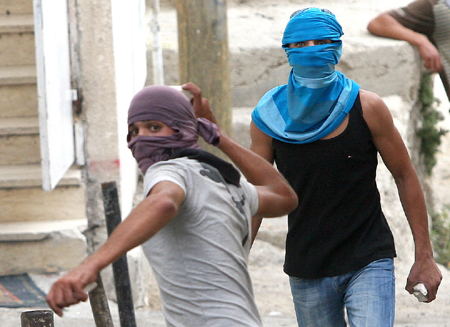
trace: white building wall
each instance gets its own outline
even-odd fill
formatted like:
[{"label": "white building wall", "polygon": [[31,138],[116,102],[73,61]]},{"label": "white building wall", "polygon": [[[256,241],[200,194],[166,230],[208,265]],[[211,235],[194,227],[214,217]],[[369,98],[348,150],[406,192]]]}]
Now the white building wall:
[{"label": "white building wall", "polygon": [[145,0],[131,0],[127,1],[117,0],[112,0],[112,19],[113,45],[115,57],[115,75],[118,128],[118,144],[120,163],[120,183],[121,187],[120,200],[123,219],[131,210],[133,197],[136,189],[137,181],[137,172],[136,163],[127,146],[126,138],[128,126],[127,125],[127,115],[129,104],[132,98],[138,91],[144,87],[147,73],[145,38]]}]

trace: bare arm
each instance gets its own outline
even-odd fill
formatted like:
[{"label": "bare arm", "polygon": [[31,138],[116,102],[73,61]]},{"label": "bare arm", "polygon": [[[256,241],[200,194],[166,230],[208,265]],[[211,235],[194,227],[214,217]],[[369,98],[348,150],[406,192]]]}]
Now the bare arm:
[{"label": "bare arm", "polygon": [[[273,165],[274,159],[274,150],[272,147],[272,138],[266,134],[261,131],[252,121],[250,125],[250,132],[252,143],[251,141],[250,150],[257,154],[266,160]],[[263,216],[255,216],[252,220],[252,241],[254,241],[256,237],[262,222]]]},{"label": "bare arm", "polygon": [[367,26],[369,32],[375,35],[394,39],[403,40],[418,48],[421,57],[424,61],[425,68],[438,72],[441,71],[443,66],[441,58],[437,49],[425,35],[416,32],[403,26],[393,17],[387,13],[383,13],[378,16],[369,22],[368,27]]},{"label": "bare arm", "polygon": [[[247,149],[231,138],[219,127],[219,131],[221,136],[218,148],[225,153],[243,174],[249,182],[256,186],[259,198],[259,208],[256,216],[273,217],[278,217],[286,214],[293,210],[297,205],[297,197],[295,193],[284,178],[271,164],[255,153]],[[201,91],[194,83],[188,83],[183,88],[192,92],[193,96],[193,104],[197,117],[202,117],[218,123],[206,99],[202,98]]]},{"label": "bare arm", "polygon": [[420,282],[425,284],[429,292],[428,298],[429,302],[434,301],[442,276],[434,260],[433,255],[428,226],[428,219],[425,201],[422,189],[416,172],[411,161],[405,145],[397,129],[394,124],[389,110],[384,102],[378,95],[365,91],[361,91],[361,100],[364,117],[371,131],[374,143],[378,150],[386,166],[391,173],[397,186],[399,197],[409,224],[413,235],[415,247],[415,262],[410,272],[407,282],[406,289],[409,293],[413,293],[413,287]]},{"label": "bare arm", "polygon": [[284,178],[271,164],[255,153],[245,148],[221,131],[221,138],[219,147],[233,162],[237,166],[247,179],[251,183],[255,185],[258,191],[259,199],[259,208],[256,215],[266,217],[277,217],[290,213],[297,205],[297,197],[295,193]]},{"label": "bare arm", "polygon": [[253,120],[250,125],[250,129],[251,141],[250,150],[256,153],[272,164],[274,163],[274,150],[272,146],[272,137],[271,137],[264,133],[255,125]]},{"label": "bare arm", "polygon": [[97,251],[86,259],[77,267],[72,270],[54,283],[47,297],[47,302],[57,315],[62,316],[62,308],[87,300],[87,295],[82,291],[83,287],[96,280],[99,272],[104,268],[122,256],[128,251],[143,243],[153,236],[175,216],[185,196],[184,191],[177,184],[167,181],[162,181],[154,186],[148,195],[114,231],[102,247]]}]

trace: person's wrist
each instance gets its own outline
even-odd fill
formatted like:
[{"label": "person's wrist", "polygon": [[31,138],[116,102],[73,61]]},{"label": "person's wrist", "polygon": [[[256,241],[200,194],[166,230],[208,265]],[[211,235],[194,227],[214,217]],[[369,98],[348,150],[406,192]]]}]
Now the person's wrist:
[{"label": "person's wrist", "polygon": [[413,41],[409,42],[412,44],[420,48],[425,46],[429,43],[431,43],[426,35],[418,33],[417,32],[417,36],[413,38]]},{"label": "person's wrist", "polygon": [[102,262],[98,260],[96,255],[94,254],[85,259],[80,265],[81,266],[85,269],[86,269],[93,272],[97,272],[101,271],[104,267],[105,266]]},{"label": "person's wrist", "polygon": [[432,260],[434,260],[433,251],[430,249],[416,249],[415,252],[415,261]]}]

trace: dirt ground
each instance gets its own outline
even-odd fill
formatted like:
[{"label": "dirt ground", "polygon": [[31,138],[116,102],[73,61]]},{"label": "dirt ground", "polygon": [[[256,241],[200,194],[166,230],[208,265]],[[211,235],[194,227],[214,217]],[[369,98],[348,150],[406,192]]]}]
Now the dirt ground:
[{"label": "dirt ground", "polygon": [[[288,279],[282,270],[284,258],[284,247],[283,242],[286,231],[286,217],[282,218],[266,219],[261,227],[259,235],[253,246],[250,257],[250,268],[254,289],[256,301],[262,316],[295,317]],[[404,290],[410,267],[396,258],[396,315],[395,326],[400,327],[445,327],[450,326],[450,271],[444,267],[440,266],[444,278],[435,301],[428,304],[418,302],[415,297]]]}]

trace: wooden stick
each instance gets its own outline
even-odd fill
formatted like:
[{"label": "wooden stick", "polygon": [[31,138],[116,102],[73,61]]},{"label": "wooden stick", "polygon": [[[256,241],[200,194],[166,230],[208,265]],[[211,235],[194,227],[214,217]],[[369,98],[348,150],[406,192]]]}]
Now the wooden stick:
[{"label": "wooden stick", "polygon": [[105,292],[100,274],[99,275],[96,282],[97,286],[96,288],[89,292],[89,300],[93,314],[96,327],[114,327],[113,321],[111,315],[108,303],[108,300]]}]

